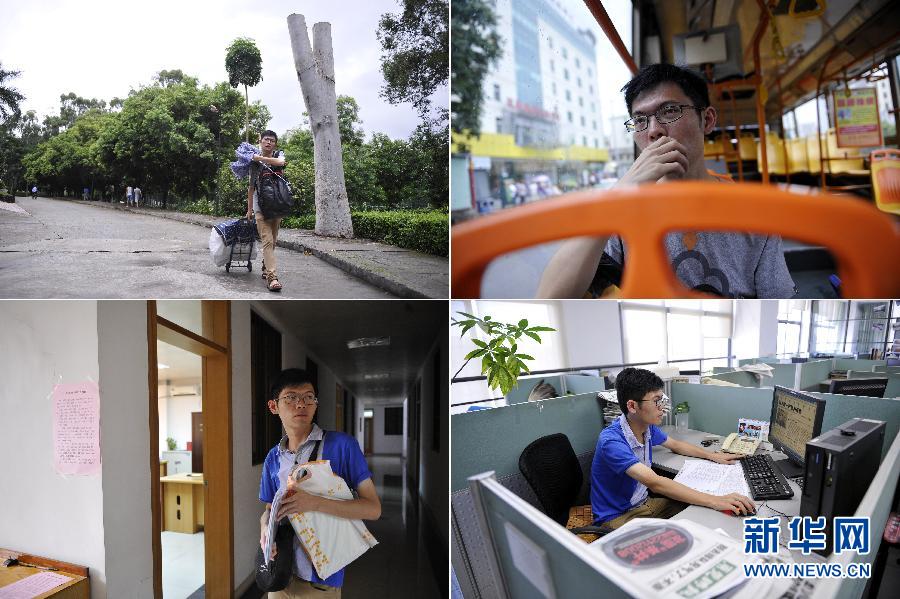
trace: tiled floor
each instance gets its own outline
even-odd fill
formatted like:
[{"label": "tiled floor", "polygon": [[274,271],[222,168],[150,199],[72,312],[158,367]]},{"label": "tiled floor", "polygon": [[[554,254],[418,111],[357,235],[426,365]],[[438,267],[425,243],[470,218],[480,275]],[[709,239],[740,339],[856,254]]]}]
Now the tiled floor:
[{"label": "tiled floor", "polygon": [[[342,597],[346,599],[441,597],[446,594],[446,582],[442,590],[437,584],[424,540],[426,533],[417,500],[411,497],[408,491],[404,474],[405,464],[399,456],[371,456],[367,458],[382,504],[382,517],[377,521],[365,523],[379,544],[349,566],[346,571]],[[438,569],[442,576],[446,576],[447,566]]]},{"label": "tiled floor", "polygon": [[163,594],[164,599],[185,599],[205,583],[204,533],[188,534],[165,531],[161,533]]}]

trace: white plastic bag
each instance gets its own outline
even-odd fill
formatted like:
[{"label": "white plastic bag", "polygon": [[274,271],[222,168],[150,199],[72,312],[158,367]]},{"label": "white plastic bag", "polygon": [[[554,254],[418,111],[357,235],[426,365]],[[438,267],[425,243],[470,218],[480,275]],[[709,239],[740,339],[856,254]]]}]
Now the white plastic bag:
[{"label": "white plastic bag", "polygon": [[228,261],[230,253],[230,248],[226,246],[222,237],[213,227],[210,232],[209,245],[210,254],[216,266],[224,266]]},{"label": "white plastic bag", "polygon": [[[322,579],[326,579],[355,560],[370,548],[376,545],[377,541],[366,528],[362,521],[342,518],[319,512],[305,512],[290,515],[289,519],[301,543],[309,556],[318,576]],[[353,499],[352,493],[344,480],[333,473],[328,460],[309,462],[300,466],[298,470],[310,472],[312,476],[298,485],[298,488],[310,494],[334,499],[345,500]]]}]

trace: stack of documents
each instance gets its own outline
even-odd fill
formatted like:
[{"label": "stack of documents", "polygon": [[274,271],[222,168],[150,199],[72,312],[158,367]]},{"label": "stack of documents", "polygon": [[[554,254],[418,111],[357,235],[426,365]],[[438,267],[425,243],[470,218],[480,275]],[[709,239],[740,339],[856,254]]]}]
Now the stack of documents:
[{"label": "stack of documents", "polygon": [[736,463],[729,465],[721,464],[702,459],[688,459],[673,480],[698,491],[714,495],[726,495],[730,493],[738,493],[747,497],[751,496],[741,465]]}]

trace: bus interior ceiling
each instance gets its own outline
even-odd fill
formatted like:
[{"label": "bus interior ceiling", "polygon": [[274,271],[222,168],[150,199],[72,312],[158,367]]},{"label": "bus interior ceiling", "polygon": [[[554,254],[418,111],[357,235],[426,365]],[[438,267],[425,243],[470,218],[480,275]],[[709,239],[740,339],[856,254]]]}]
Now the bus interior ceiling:
[{"label": "bus interior ceiling", "polygon": [[[719,161],[741,180],[760,180],[762,168],[760,149],[758,90],[762,90],[763,115],[769,131],[766,137],[767,171],[773,177],[820,186],[819,147],[811,147],[810,140],[790,139],[785,143],[785,131],[796,134],[781,118],[821,93],[827,98],[834,89],[845,87],[847,81],[863,78],[900,52],[900,1],[882,0],[635,0],[635,45],[633,49],[638,65],[661,61],[695,66],[711,81],[710,98],[718,113],[718,126],[709,138],[707,157]],[[827,188],[833,189],[849,180],[863,181],[869,177],[858,148],[836,151],[829,99],[829,115],[819,124],[825,173],[829,174]],[[698,36],[704,43],[717,34],[720,55],[706,66],[688,60],[696,50]],[[757,75],[753,41],[762,26],[758,52],[760,79]],[[840,188],[871,198],[866,185]],[[897,135],[884,139],[883,145],[897,145]],[[857,160],[836,161],[840,156]]]}]

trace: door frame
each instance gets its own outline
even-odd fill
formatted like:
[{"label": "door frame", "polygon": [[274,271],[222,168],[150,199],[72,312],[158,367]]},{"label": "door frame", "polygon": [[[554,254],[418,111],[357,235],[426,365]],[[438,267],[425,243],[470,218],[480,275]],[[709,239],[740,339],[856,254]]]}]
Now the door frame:
[{"label": "door frame", "polygon": [[161,492],[159,481],[159,431],[157,342],[162,341],[202,357],[202,409],[204,424],[203,439],[204,455],[216,457],[204,463],[205,511],[204,541],[205,555],[205,595],[215,597],[232,596],[234,589],[234,574],[232,438],[231,394],[232,380],[230,305],[228,301],[201,301],[202,334],[198,334],[158,315],[155,301],[147,301],[147,319],[150,447],[152,547],[153,561],[153,589],[155,599],[162,599]]}]

